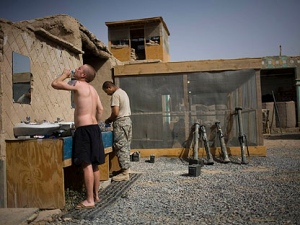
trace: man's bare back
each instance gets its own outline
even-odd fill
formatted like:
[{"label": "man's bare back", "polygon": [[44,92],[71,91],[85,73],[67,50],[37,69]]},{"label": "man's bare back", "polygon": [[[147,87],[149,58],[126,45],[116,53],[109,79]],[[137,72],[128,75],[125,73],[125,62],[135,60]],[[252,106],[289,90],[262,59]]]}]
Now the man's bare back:
[{"label": "man's bare back", "polygon": [[89,84],[85,82],[77,81],[76,85],[78,88],[76,92],[74,92],[74,100],[75,104],[74,121],[76,127],[77,127],[94,124],[98,124],[97,118],[96,117],[96,113],[97,107],[94,106],[96,105],[100,105],[99,101],[100,101],[97,93],[94,87]]}]

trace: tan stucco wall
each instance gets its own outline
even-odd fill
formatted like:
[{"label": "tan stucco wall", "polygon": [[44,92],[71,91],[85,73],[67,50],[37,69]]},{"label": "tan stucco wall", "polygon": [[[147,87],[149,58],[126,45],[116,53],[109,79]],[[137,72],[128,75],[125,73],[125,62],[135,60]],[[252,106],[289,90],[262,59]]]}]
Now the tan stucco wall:
[{"label": "tan stucco wall", "polygon": [[[21,120],[25,120],[26,116],[30,116],[32,120],[40,121],[45,120],[54,122],[58,116],[66,121],[72,120],[73,112],[71,108],[71,96],[69,92],[57,91],[51,87],[51,82],[57,75],[61,73],[64,68],[77,68],[81,63],[81,57],[62,49],[58,46],[49,45],[45,40],[36,38],[32,32],[24,31],[8,24],[2,24],[2,30],[4,31],[3,58],[0,63],[2,68],[1,75],[2,80],[1,85],[1,91],[3,95],[1,103],[4,107],[1,115],[2,127],[1,139],[14,138],[12,127]],[[12,57],[13,51],[30,58],[30,68],[32,75],[32,80],[31,84],[32,90],[32,100],[30,105],[24,104],[14,103],[12,99],[13,92],[12,91]],[[0,155],[3,155],[2,150]]]},{"label": "tan stucco wall", "polygon": [[95,78],[91,83],[96,89],[100,97],[100,99],[104,108],[103,114],[102,117],[102,121],[103,121],[109,117],[111,112],[110,101],[111,97],[106,94],[102,89],[102,84],[107,80],[112,81],[112,69],[113,65],[111,61],[109,60],[107,60],[107,61],[103,63],[99,69]]},{"label": "tan stucco wall", "polygon": [[[93,65],[97,72],[96,79],[91,83],[98,91],[104,107],[103,121],[110,115],[110,108],[109,104],[110,98],[102,90],[102,85],[105,80],[112,80],[111,68],[118,62],[114,57],[108,58],[102,57],[110,54],[104,51],[101,59],[102,49],[103,46],[97,46],[96,52],[100,54],[100,57],[91,55],[84,57],[83,54],[79,53],[83,42],[80,41],[80,31],[82,31],[82,27],[75,19],[68,17],[63,17],[64,23],[60,24],[67,32],[65,36],[57,29],[52,27],[57,38],[52,39],[37,32],[33,29],[29,28],[33,23],[15,24],[5,20],[0,20],[0,106],[0,207],[6,207],[6,175],[5,177],[6,145],[5,140],[14,138],[13,129],[14,125],[30,115],[31,121],[41,121],[46,120],[53,123],[58,117],[64,121],[73,121],[74,110],[71,106],[71,93],[66,91],[59,91],[52,88],[51,83],[57,75],[61,74],[64,68],[73,69],[77,68],[87,61],[93,58]],[[32,92],[32,97],[31,104],[21,104],[13,102],[12,78],[13,72],[13,51],[30,58],[30,68],[32,76],[31,84]],[[99,43],[101,41],[90,40],[86,40],[89,36],[85,36],[85,43],[89,43],[89,51],[93,42]],[[64,44],[70,40],[71,44]],[[43,25],[48,24],[45,21]],[[61,38],[62,44],[59,43]],[[50,27],[47,31],[51,30]]]}]

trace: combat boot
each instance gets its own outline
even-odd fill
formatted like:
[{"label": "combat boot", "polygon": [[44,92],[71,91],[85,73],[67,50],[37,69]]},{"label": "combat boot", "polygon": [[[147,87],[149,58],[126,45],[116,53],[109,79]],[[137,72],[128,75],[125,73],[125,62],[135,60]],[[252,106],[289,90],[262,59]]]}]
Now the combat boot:
[{"label": "combat boot", "polygon": [[115,181],[128,181],[130,179],[129,176],[129,169],[126,169],[124,170],[120,173],[117,175],[112,177],[112,180]]}]

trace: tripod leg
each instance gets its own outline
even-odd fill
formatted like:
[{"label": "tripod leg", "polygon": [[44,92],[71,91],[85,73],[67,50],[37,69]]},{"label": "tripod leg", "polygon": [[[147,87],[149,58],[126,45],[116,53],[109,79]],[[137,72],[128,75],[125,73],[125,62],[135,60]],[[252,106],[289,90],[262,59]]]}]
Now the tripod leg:
[{"label": "tripod leg", "polygon": [[198,160],[199,156],[198,158],[199,143],[199,128],[200,124],[196,123],[195,125],[194,138],[194,160]]},{"label": "tripod leg", "polygon": [[213,165],[214,163],[212,155],[210,151],[209,144],[208,139],[207,141],[207,136],[205,126],[203,125],[201,125],[200,128],[202,135],[202,139],[204,143],[204,147],[206,152],[207,158],[207,164],[209,165]]},{"label": "tripod leg", "polygon": [[221,129],[220,122],[216,122],[215,124],[217,128],[217,133],[219,138],[221,149],[223,160],[224,163],[229,163],[230,161],[230,159],[229,159],[226,147],[223,133]]},{"label": "tripod leg", "polygon": [[239,135],[239,139],[238,137],[240,143],[241,151],[241,164],[248,164],[247,160],[246,162],[245,147],[245,134],[243,133],[242,118],[241,114],[242,108],[238,107],[236,109],[238,120]]}]

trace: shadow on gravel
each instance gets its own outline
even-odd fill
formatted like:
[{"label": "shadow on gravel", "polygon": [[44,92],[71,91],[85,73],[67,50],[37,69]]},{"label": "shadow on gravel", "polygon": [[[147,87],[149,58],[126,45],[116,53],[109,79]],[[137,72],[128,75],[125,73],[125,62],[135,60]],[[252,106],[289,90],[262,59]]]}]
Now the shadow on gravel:
[{"label": "shadow on gravel", "polygon": [[264,137],[264,139],[271,140],[300,140],[300,133],[296,133],[298,134],[279,134],[267,136]]}]

